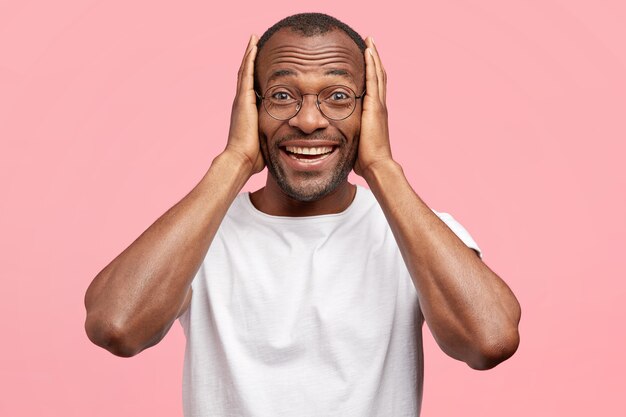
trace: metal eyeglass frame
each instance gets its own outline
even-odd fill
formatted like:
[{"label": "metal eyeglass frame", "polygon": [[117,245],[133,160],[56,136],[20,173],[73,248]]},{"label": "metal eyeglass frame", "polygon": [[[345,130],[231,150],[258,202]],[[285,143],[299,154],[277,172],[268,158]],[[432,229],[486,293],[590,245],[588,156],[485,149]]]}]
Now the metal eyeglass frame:
[{"label": "metal eyeglass frame", "polygon": [[[356,107],[355,105],[351,111],[347,116],[338,119],[329,117],[322,111],[320,107],[319,94],[329,88],[336,87],[346,88],[354,94],[355,101],[364,97],[366,93],[365,88],[362,93],[363,94],[357,96],[355,92],[350,87],[342,85],[332,85],[325,87],[316,94],[312,93],[302,93],[297,88],[287,85],[276,85],[267,89],[262,97],[255,89],[254,91],[258,99],[259,99],[263,102],[263,106],[268,115],[276,120],[283,121],[289,120],[296,116],[300,111],[302,109],[304,96],[308,95],[312,95],[316,96],[315,102],[318,110],[327,120],[338,121],[345,120],[353,114]],[[265,95],[270,88],[285,87],[296,90],[302,99],[297,100],[297,108],[295,113],[291,116],[287,118],[278,118],[271,114],[266,105],[266,99]]]}]

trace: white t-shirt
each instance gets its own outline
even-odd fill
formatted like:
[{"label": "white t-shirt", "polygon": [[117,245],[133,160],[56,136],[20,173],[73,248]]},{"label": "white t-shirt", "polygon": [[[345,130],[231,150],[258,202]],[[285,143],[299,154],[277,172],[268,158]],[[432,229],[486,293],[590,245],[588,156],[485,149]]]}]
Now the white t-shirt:
[{"label": "white t-shirt", "polygon": [[[415,288],[384,215],[371,191],[358,185],[354,202],[344,211],[337,214],[303,217],[269,216],[253,207],[248,193],[242,193],[235,199],[223,221],[192,284],[193,296],[189,309],[180,318],[187,340],[183,379],[183,407],[185,417],[245,417],[418,416],[421,404],[423,375],[422,327],[423,321]],[[467,231],[447,213],[436,213],[469,247],[479,250]]]}]

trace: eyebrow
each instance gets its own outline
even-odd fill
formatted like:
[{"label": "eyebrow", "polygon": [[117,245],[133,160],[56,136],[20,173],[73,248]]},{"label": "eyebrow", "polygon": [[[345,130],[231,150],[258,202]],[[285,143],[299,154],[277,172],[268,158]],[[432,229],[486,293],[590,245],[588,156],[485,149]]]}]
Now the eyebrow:
[{"label": "eyebrow", "polygon": [[272,81],[278,78],[290,76],[296,76],[296,73],[290,70],[284,69],[280,69],[282,70],[277,70],[273,72],[268,81]]}]

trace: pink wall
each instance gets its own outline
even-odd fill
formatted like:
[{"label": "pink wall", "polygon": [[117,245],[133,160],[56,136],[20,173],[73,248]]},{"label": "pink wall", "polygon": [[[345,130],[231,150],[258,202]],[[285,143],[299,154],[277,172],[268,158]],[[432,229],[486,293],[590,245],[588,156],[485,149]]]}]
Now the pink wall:
[{"label": "pink wall", "polygon": [[[62,0],[58,1],[0,1],[0,251],[1,263],[0,311],[4,328],[0,352],[0,416],[181,416],[180,392],[184,339],[178,323],[162,343],[132,359],[120,359],[90,344],[83,331],[83,293],[93,277],[151,223],[195,185],[225,142],[237,68],[249,34],[261,32],[282,16],[315,8],[346,20],[363,34],[374,35],[390,78],[388,96],[394,152],[418,193],[434,208],[452,213],[468,228],[485,251],[485,261],[509,283],[522,303],[521,345],[515,357],[491,371],[477,372],[443,355],[427,336],[424,416],[624,416],[626,250],[626,171],[620,163],[626,154],[626,8],[621,0],[574,1],[570,0],[460,1],[419,2],[414,6],[395,0],[377,3],[322,1],[300,9],[278,0],[242,6],[239,2],[186,2]],[[257,188],[265,174],[256,177],[246,189]]]}]

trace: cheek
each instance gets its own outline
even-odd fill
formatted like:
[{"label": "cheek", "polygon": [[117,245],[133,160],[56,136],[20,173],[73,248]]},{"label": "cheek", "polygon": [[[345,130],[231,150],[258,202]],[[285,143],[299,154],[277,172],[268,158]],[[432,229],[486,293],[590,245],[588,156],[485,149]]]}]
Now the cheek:
[{"label": "cheek", "polygon": [[346,138],[353,143],[357,141],[360,135],[361,121],[361,113],[359,110],[358,114],[355,110],[355,113],[345,122],[347,122],[342,132]]},{"label": "cheek", "polygon": [[269,116],[265,110],[261,107],[258,112],[258,118],[259,136],[263,139],[268,140],[272,139],[275,135],[277,130],[280,126],[280,122],[278,122],[274,119]]},{"label": "cheek", "polygon": [[356,120],[353,128],[355,132],[355,136],[359,136],[360,132],[361,122],[360,111],[358,117],[356,117]]}]

